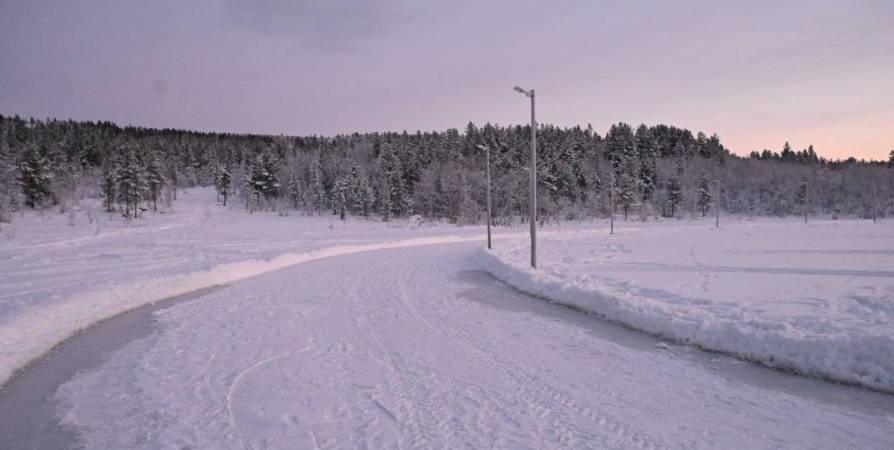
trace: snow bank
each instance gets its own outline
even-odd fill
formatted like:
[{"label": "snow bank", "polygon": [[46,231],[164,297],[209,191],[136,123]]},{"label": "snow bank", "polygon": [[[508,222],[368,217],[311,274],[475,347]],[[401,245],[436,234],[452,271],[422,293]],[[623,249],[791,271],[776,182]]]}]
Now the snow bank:
[{"label": "snow bank", "polygon": [[873,328],[840,326],[824,319],[788,321],[737,310],[726,314],[700,307],[702,300],[657,297],[628,283],[613,283],[590,276],[558,271],[543,267],[539,270],[531,270],[525,260],[505,250],[493,251],[483,249],[475,255],[476,262],[493,276],[526,293],[596,314],[609,320],[654,335],[706,349],[726,353],[769,366],[789,370],[797,373],[894,393],[894,335]]},{"label": "snow bank", "polygon": [[284,254],[268,260],[253,260],[220,264],[209,269],[196,271],[181,275],[164,276],[132,281],[101,289],[48,305],[36,305],[17,312],[15,316],[0,325],[0,386],[6,383],[14,373],[73,335],[101,321],[145,305],[208,288],[218,286],[314,260],[352,253],[395,248],[480,240],[480,237],[436,236],[378,243],[334,246],[311,252]]}]

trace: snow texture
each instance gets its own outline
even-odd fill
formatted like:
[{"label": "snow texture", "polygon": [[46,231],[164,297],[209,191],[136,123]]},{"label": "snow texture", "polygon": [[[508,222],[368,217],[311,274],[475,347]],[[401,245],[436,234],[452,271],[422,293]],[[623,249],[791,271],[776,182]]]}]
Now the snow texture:
[{"label": "snow texture", "polygon": [[212,189],[182,191],[174,209],[130,222],[104,213],[86,221],[86,204],[72,226],[63,214],[26,214],[0,230],[0,364],[3,379],[81,328],[139,305],[211,286],[222,286],[157,312],[153,331],[109,355],[99,367],[83,371],[62,385],[53,397],[63,423],[76,429],[83,448],[891,448],[894,414],[889,395],[802,378],[668,342],[518,293],[480,271],[481,266],[520,289],[659,335],[823,377],[889,390],[892,298],[892,231],[883,223],[840,222],[804,226],[797,221],[733,221],[714,231],[707,222],[618,223],[620,231],[609,237],[604,222],[568,223],[540,228],[540,271],[527,270],[527,230],[495,228],[495,252],[484,251],[484,227],[457,227],[411,221],[390,223],[258,213],[220,206]]},{"label": "snow texture", "polygon": [[472,231],[450,228],[448,236],[445,227],[421,227],[418,222],[385,225],[365,221],[345,222],[328,218],[300,218],[271,221],[264,215],[251,215],[238,208],[221,207],[212,188],[183,191],[177,210],[131,222],[107,213],[95,213],[92,224],[88,220],[86,206],[73,226],[69,215],[34,215],[17,218],[13,224],[4,224],[0,238],[0,345],[0,387],[4,384],[14,373],[64,340],[98,322],[144,305],[203,289],[227,284],[312,260],[356,252],[468,240]]},{"label": "snow texture", "polygon": [[636,224],[618,234],[581,232],[547,235],[541,238],[539,270],[529,269],[529,247],[523,244],[491,251],[483,249],[475,256],[480,265],[496,277],[527,293],[602,316],[608,320],[657,336],[802,374],[894,393],[894,238],[891,227],[867,222],[828,222],[799,227],[791,221],[764,220],[758,223],[734,222],[719,230],[703,225]]}]

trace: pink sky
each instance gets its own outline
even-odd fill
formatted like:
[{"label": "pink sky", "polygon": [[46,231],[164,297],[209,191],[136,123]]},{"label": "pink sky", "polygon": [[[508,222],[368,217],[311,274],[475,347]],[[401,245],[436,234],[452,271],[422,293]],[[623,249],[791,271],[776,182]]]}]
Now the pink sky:
[{"label": "pink sky", "polygon": [[84,120],[111,120],[117,123],[214,131],[304,135],[380,131],[463,129],[467,122],[513,124],[529,121],[528,100],[511,90],[514,85],[536,90],[538,122],[565,126],[592,124],[601,135],[616,122],[673,125],[720,136],[726,147],[739,154],[768,148],[778,152],[787,140],[796,151],[812,144],[822,157],[886,159],[894,144],[894,1],[788,1],[784,2],[648,1],[608,2],[578,1],[388,1],[339,0],[326,2],[274,0],[159,0],[148,2],[37,0],[0,3],[0,114]]}]

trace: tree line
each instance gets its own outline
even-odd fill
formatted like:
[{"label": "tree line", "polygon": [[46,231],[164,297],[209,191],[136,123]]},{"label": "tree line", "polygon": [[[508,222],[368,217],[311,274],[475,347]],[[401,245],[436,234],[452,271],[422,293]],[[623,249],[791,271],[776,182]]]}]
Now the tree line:
[{"label": "tree line", "polygon": [[[104,209],[131,218],[170,207],[180,188],[214,185],[223,204],[231,207],[235,199],[249,212],[261,210],[312,215],[333,214],[343,219],[354,216],[386,221],[412,215],[459,224],[483,223],[485,211],[485,157],[478,144],[490,148],[494,224],[514,226],[528,218],[530,126],[467,125],[463,131],[370,133],[319,137],[266,136],[118,126],[112,123],[27,119],[0,116],[0,221],[9,222],[17,211],[27,208],[46,210],[57,206],[62,210],[86,198],[100,198]],[[566,128],[544,125],[538,126],[538,217],[543,221],[573,220],[617,213],[626,218],[705,216],[716,203],[730,213],[758,216],[779,216],[822,213],[873,217],[894,214],[894,149],[888,161],[829,160],[819,156],[812,147],[795,152],[786,142],[780,154],[767,149],[742,158],[727,151],[717,136],[666,125],[640,126],[616,123],[600,136],[591,126]]]}]

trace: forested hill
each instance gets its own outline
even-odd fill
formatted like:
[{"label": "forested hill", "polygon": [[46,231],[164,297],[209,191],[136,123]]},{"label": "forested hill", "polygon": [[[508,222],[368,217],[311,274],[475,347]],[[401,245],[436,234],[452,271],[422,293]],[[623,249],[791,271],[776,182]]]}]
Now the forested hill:
[{"label": "forested hill", "polygon": [[[144,211],[168,208],[180,188],[214,185],[221,194],[221,201],[255,210],[362,216],[386,221],[415,214],[462,224],[483,222],[485,207],[485,156],[478,144],[490,148],[494,222],[509,225],[525,220],[528,207],[530,143],[530,126],[468,125],[462,132],[456,129],[437,132],[352,134],[332,137],[295,137],[225,134],[118,126],[109,122],[40,121],[0,116],[0,221],[9,222],[20,208],[64,209],[87,198],[101,199],[104,208],[134,218]],[[635,218],[703,216],[717,200],[717,180],[721,209],[736,214],[783,216],[797,214],[841,214],[869,217],[894,213],[894,150],[889,162],[830,161],[818,156],[812,148],[794,152],[787,143],[780,153],[764,150],[744,159],[728,152],[717,137],[665,125],[632,127],[620,122],[601,136],[590,128],[541,126],[537,129],[538,214],[545,221],[607,216],[612,203],[618,214]]]}]

